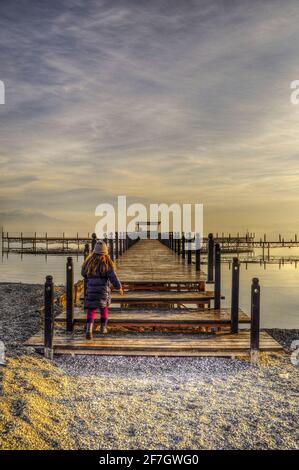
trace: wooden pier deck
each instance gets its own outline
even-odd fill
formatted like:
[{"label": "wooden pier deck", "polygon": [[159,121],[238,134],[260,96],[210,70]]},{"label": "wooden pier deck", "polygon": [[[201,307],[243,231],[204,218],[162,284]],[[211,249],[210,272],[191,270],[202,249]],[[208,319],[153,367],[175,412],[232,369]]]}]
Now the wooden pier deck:
[{"label": "wooden pier deck", "polygon": [[[204,326],[230,326],[230,309],[226,308],[216,309],[209,308],[203,309],[183,309],[179,308],[175,309],[155,309],[149,308],[147,309],[110,309],[109,318],[109,323],[110,327],[127,327],[158,328],[162,327],[171,328],[197,327]],[[75,324],[85,324],[86,320],[86,315],[82,308],[75,308]],[[239,323],[246,324],[250,322],[248,315],[239,308]],[[56,317],[56,322],[63,324],[66,322],[66,317],[64,312]],[[100,322],[99,315],[95,320],[96,324]]]},{"label": "wooden pier deck", "polygon": [[[115,355],[194,356],[226,356],[247,355],[250,351],[250,331],[240,329],[238,333],[231,333],[231,308],[212,308],[211,303],[215,298],[214,292],[206,289],[206,278],[204,272],[198,270],[179,255],[158,240],[148,240],[139,240],[123,253],[116,261],[118,275],[125,288],[125,296],[120,296],[117,292],[112,293],[112,304],[109,317],[110,332],[105,337],[96,331],[93,340],[86,340],[84,332],[85,315],[82,300],[77,302],[74,311],[72,332],[65,332],[66,313],[64,312],[55,319],[55,331],[53,341],[53,349],[55,353]],[[265,332],[260,333],[260,350],[265,351],[282,351],[281,345]],[[28,340],[27,344],[39,351],[44,351],[44,334],[42,330]],[[250,323],[250,317],[239,308],[238,323],[243,324]]]},{"label": "wooden pier deck", "polygon": [[124,284],[129,283],[133,284],[136,283],[174,284],[181,283],[186,284],[193,284],[205,280],[205,275],[202,271],[198,272],[194,271],[194,266],[188,265],[182,257],[174,253],[166,246],[161,243],[157,240],[139,240],[133,247],[128,250],[116,261],[118,274],[121,280]]},{"label": "wooden pier deck", "polygon": [[[54,336],[54,352],[57,354],[86,354],[109,355],[130,355],[153,356],[240,356],[248,355],[250,350],[250,333],[247,331],[241,331],[237,334],[229,334],[213,335],[203,338],[193,334],[153,335],[131,335],[116,336],[110,335],[104,336],[97,336],[90,340],[86,340],[83,335],[79,336],[71,336],[66,334]],[[270,351],[277,352],[282,351],[281,346],[265,332],[261,332],[260,345],[261,351]],[[42,351],[43,349],[43,336],[39,334],[31,338],[28,343],[36,349]]]}]

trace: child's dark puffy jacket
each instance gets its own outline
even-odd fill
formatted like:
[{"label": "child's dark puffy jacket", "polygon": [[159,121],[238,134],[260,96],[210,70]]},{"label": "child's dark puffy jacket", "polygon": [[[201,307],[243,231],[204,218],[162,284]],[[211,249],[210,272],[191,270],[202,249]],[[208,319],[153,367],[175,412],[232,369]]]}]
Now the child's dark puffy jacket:
[{"label": "child's dark puffy jacket", "polygon": [[111,301],[111,290],[109,284],[111,283],[115,289],[121,289],[121,284],[117,276],[115,271],[110,267],[108,268],[107,272],[102,274],[100,273],[91,276],[87,276],[86,270],[82,266],[81,274],[87,281],[84,309],[97,309],[101,307],[105,307],[110,305]]}]

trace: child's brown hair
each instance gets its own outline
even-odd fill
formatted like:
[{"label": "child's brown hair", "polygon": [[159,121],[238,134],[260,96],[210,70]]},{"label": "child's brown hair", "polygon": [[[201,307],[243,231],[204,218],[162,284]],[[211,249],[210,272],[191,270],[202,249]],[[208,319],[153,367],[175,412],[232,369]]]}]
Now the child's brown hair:
[{"label": "child's brown hair", "polygon": [[109,255],[95,254],[97,253],[92,252],[85,260],[83,264],[83,268],[85,271],[87,275],[95,275],[98,273],[105,274],[108,270],[110,266],[114,271],[115,269],[115,264],[111,259]]}]

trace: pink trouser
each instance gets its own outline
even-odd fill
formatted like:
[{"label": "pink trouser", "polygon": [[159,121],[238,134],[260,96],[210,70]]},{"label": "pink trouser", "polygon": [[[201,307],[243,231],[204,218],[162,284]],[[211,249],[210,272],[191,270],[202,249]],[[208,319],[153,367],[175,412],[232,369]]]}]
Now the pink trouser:
[{"label": "pink trouser", "polygon": [[[108,307],[100,307],[101,321],[106,321],[108,318]],[[96,309],[88,309],[87,312],[87,319],[90,320],[94,321],[96,314]]]}]

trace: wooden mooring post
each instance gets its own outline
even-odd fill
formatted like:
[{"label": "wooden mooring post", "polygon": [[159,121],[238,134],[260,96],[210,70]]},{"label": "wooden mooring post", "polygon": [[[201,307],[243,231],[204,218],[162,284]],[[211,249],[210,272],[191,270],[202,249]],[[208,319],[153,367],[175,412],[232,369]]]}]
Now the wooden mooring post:
[{"label": "wooden mooring post", "polygon": [[207,281],[209,282],[213,282],[214,278],[213,276],[214,258],[214,243],[213,234],[211,233],[209,233],[208,238],[208,272]]},{"label": "wooden mooring post", "polygon": [[200,238],[199,233],[196,233],[195,238],[195,267],[196,271],[200,271],[201,267],[201,255],[200,242]]},{"label": "wooden mooring post", "polygon": [[46,280],[44,288],[44,356],[48,359],[53,360],[53,343],[54,321],[54,315],[53,311],[54,307],[54,292],[53,277],[49,275],[46,276]]},{"label": "wooden mooring post", "polygon": [[183,231],[182,236],[181,244],[182,246],[182,258],[185,259],[185,236]]},{"label": "wooden mooring post", "polygon": [[250,344],[250,353],[252,362],[257,362],[260,344],[260,287],[258,278],[253,278],[251,288],[251,321]]},{"label": "wooden mooring post", "polygon": [[[85,244],[84,253],[84,261],[89,255],[89,243],[87,243]],[[88,279],[84,278],[84,293],[83,291],[84,298],[85,300],[86,295],[87,281],[87,280]]]},{"label": "wooden mooring post", "polygon": [[113,235],[111,232],[109,239],[109,253],[111,260],[114,260],[114,242]]},{"label": "wooden mooring post", "polygon": [[66,265],[66,328],[68,332],[72,332],[74,325],[74,280],[73,261],[72,257],[68,257]]},{"label": "wooden mooring post", "polygon": [[231,302],[231,333],[238,333],[239,313],[239,279],[240,265],[239,261],[237,257],[233,257],[232,270],[232,279]]},{"label": "wooden mooring post", "polygon": [[177,254],[180,255],[181,255],[181,236],[179,236],[177,240]]},{"label": "wooden mooring post", "polygon": [[214,308],[216,309],[220,309],[221,307],[221,250],[220,245],[218,242],[215,246],[215,278],[214,299]]},{"label": "wooden mooring post", "polygon": [[97,238],[96,233],[93,233],[92,236],[91,247],[92,251],[93,251],[97,241]]},{"label": "wooden mooring post", "polygon": [[115,259],[118,259],[119,255],[119,240],[118,231],[116,231],[115,234]]},{"label": "wooden mooring post", "polygon": [[191,235],[190,231],[187,235],[187,239],[185,239],[185,241],[187,244],[187,264],[190,265],[192,264],[192,250],[191,245],[192,239],[191,240]]}]

